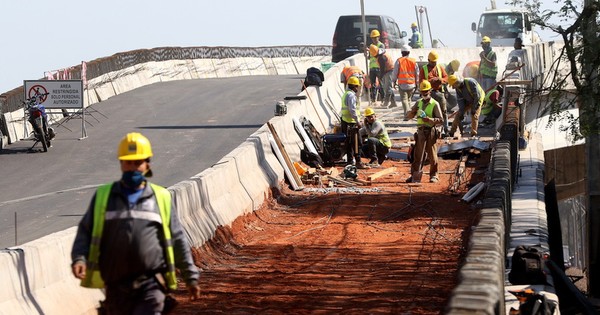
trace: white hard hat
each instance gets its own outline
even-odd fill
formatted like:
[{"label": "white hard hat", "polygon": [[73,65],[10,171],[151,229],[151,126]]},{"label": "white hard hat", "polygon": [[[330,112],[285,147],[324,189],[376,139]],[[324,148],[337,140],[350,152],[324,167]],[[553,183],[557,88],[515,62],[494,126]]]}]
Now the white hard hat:
[{"label": "white hard hat", "polygon": [[402,44],[401,51],[402,52],[410,52],[411,48],[409,45],[405,44],[403,46]]}]

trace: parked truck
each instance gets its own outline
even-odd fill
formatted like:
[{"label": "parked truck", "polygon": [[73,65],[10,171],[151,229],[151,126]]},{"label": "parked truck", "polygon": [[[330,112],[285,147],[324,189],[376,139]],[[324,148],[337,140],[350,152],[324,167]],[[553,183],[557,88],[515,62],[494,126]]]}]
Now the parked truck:
[{"label": "parked truck", "polygon": [[472,31],[476,33],[476,46],[481,46],[481,41],[483,36],[488,36],[492,42],[492,46],[508,46],[512,47],[516,38],[521,38],[524,45],[529,45],[541,41],[539,36],[532,26],[529,13],[525,10],[516,8],[510,9],[497,9],[494,0],[492,0],[492,7],[482,13],[479,19],[479,23],[473,22],[471,26]]}]

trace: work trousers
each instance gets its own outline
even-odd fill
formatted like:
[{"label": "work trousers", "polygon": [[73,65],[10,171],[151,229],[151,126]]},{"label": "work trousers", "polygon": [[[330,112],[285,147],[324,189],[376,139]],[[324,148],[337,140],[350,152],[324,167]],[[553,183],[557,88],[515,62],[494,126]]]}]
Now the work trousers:
[{"label": "work trousers", "polygon": [[467,104],[464,109],[460,109],[452,124],[450,132],[450,136],[453,136],[456,131],[456,129],[461,127],[464,117],[464,113],[468,110],[470,110],[471,116],[471,136],[476,136],[478,133],[478,128],[479,118],[481,111],[481,107],[476,103],[477,108],[472,108],[474,104]]},{"label": "work trousers", "polygon": [[151,277],[139,282],[139,288],[133,288],[133,283],[129,282],[117,285],[108,285],[106,288],[106,299],[104,303],[104,307],[107,315],[145,315],[149,314],[160,315],[164,309],[165,294],[162,290],[160,285],[155,278]]},{"label": "work trousers", "polygon": [[433,90],[431,95],[433,99],[437,101],[439,103],[442,114],[443,120],[443,129],[444,133],[448,133],[448,123],[447,104],[445,94],[443,91],[439,90]]},{"label": "work trousers", "polygon": [[399,88],[399,93],[403,108],[404,112],[404,116],[405,118],[411,106],[411,103],[412,97],[414,93],[414,88],[408,90],[400,89]]},{"label": "work trousers", "polygon": [[362,146],[362,151],[364,155],[372,161],[376,160],[380,165],[386,160],[386,156],[389,152],[389,148],[384,145],[379,139],[374,137],[369,137]]},{"label": "work trousers", "polygon": [[483,90],[487,93],[487,92],[490,88],[496,84],[496,79],[491,77],[482,76],[479,82]]},{"label": "work trousers", "polygon": [[411,167],[411,175],[415,178],[418,173],[422,170],[422,166],[425,153],[427,153],[429,160],[429,171],[430,177],[437,176],[438,172],[437,142],[438,137],[435,128],[429,127],[419,127],[417,130],[417,136],[415,140],[414,157]]},{"label": "work trousers", "polygon": [[393,71],[388,71],[382,75],[382,87],[384,91],[384,96],[382,106],[391,108],[392,107],[397,107],[393,86]]},{"label": "work trousers", "polygon": [[370,92],[371,100],[371,101],[376,102],[378,97],[384,98],[383,97],[383,91],[381,88],[380,82],[378,82],[378,80],[380,72],[380,68],[370,68],[369,71],[369,78],[371,86]]},{"label": "work trousers", "polygon": [[356,123],[349,123],[342,120],[341,125],[342,132],[346,135],[346,143],[345,141],[346,148],[347,164],[355,164],[354,159],[355,157],[358,164],[360,161],[360,149],[359,145],[362,143],[360,133]]}]

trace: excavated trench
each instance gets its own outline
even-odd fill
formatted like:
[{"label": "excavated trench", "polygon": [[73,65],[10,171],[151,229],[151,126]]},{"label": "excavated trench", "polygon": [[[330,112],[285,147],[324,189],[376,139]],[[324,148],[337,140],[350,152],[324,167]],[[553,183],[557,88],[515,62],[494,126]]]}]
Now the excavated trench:
[{"label": "excavated trench", "polygon": [[293,191],[286,187],[279,191],[275,191],[261,209],[235,220],[231,226],[219,228],[214,238],[201,247],[194,250],[196,264],[203,269],[201,278],[202,298],[190,302],[183,285],[174,295],[179,302],[175,314],[324,314],[328,313],[365,314],[387,313],[400,314],[441,314],[457,281],[457,275],[472,226],[476,222],[479,212],[476,205],[461,202],[460,198],[473,185],[484,180],[489,154],[484,153],[470,156],[457,192],[449,193],[457,178],[458,160],[440,160],[440,182],[430,184],[426,165],[422,184],[405,184],[411,165],[405,161],[387,161],[378,168],[359,171],[359,179],[366,179],[369,175],[394,166],[397,170],[375,180],[369,186],[339,187],[328,189],[306,184],[304,190]]}]

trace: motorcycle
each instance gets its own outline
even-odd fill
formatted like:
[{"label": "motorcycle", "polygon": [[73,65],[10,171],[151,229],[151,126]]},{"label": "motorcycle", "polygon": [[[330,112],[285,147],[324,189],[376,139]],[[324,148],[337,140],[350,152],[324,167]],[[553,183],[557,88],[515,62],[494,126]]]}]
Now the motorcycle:
[{"label": "motorcycle", "polygon": [[39,98],[45,95],[41,94],[28,99],[24,103],[26,111],[28,115],[28,120],[33,128],[33,135],[28,138],[35,141],[31,149],[38,143],[41,143],[43,148],[43,152],[47,152],[49,147],[51,147],[51,140],[56,136],[52,127],[48,127],[47,116],[44,105],[39,103]]}]

